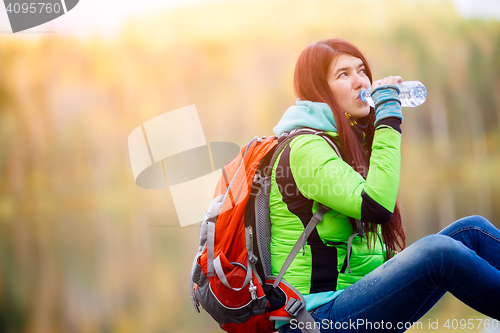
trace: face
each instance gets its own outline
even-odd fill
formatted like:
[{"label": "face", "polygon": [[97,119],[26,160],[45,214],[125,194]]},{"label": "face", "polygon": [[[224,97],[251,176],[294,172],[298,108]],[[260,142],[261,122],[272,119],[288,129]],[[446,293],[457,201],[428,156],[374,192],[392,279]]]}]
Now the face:
[{"label": "face", "polygon": [[347,54],[342,54],[334,59],[330,65],[328,79],[328,83],[336,101],[343,111],[348,113],[355,119],[366,116],[370,113],[370,108],[368,104],[359,100],[358,96],[360,91],[371,86],[370,81],[365,71],[365,67],[361,59]]}]

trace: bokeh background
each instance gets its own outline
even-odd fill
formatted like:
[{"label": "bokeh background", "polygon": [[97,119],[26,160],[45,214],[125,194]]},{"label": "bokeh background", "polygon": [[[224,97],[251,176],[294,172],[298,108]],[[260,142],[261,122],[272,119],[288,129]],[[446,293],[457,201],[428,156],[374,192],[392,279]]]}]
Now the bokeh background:
[{"label": "bokeh background", "polygon": [[[500,17],[493,7],[481,7],[489,1],[319,0],[241,0],[237,1],[193,1],[177,6],[133,14],[115,31],[70,34],[54,22],[24,34],[0,33],[0,332],[220,332],[216,323],[205,313],[195,314],[189,295],[188,279],[198,240],[198,225],[180,228],[169,190],[146,190],[134,185],[126,140],[133,129],[153,117],[189,104],[196,104],[207,141],[233,142],[242,146],[256,135],[272,135],[272,128],[295,99],[292,89],[293,66],[302,48],[321,38],[342,37],[359,46],[368,57],[376,78],[397,74],[408,80],[421,80],[428,89],[428,101],[414,109],[404,109],[402,170],[400,198],[410,243],[437,231],[459,217],[480,213],[500,227],[500,91]],[[441,333],[446,320],[487,318],[447,295],[421,320],[426,328],[429,321],[439,320]],[[86,7],[84,0],[67,17]],[[90,25],[94,17],[89,9],[87,19]]]}]

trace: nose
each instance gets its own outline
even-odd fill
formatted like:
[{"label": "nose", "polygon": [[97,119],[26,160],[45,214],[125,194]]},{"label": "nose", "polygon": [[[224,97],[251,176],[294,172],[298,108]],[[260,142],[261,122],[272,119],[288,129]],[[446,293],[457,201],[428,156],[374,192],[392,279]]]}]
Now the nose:
[{"label": "nose", "polygon": [[353,83],[353,87],[355,90],[362,89],[366,88],[367,86],[367,81],[369,81],[362,76],[357,73],[356,72],[354,78]]}]

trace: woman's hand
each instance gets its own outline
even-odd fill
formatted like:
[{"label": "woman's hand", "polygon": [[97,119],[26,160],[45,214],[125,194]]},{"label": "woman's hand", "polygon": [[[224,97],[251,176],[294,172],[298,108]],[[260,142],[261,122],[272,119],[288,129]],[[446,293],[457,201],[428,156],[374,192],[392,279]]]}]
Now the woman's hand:
[{"label": "woman's hand", "polygon": [[[395,84],[403,82],[402,78],[399,76],[390,76],[373,82],[371,95],[375,105],[376,120],[375,118],[375,127],[376,127],[382,124],[389,125],[399,131],[400,131],[399,124],[402,122],[403,118],[401,111],[401,104],[399,94],[399,89]],[[396,127],[393,120],[387,118],[395,118],[400,119]]]},{"label": "woman's hand", "polygon": [[401,77],[402,76],[389,76],[379,80],[378,80],[372,83],[372,90],[376,89],[378,87],[385,85],[395,85],[398,83],[402,83],[403,81]]}]

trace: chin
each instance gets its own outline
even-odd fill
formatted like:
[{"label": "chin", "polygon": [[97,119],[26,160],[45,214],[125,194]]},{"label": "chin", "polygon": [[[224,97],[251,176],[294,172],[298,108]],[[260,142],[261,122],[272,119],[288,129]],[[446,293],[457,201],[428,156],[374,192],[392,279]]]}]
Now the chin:
[{"label": "chin", "polygon": [[351,114],[354,118],[359,119],[357,118],[362,118],[368,116],[370,112],[370,111],[369,107],[367,111],[362,110],[364,111],[359,111],[353,114]]},{"label": "chin", "polygon": [[365,111],[364,109],[363,115],[360,117],[365,117],[369,115],[370,113],[370,107],[368,107],[368,109],[367,107]]}]

